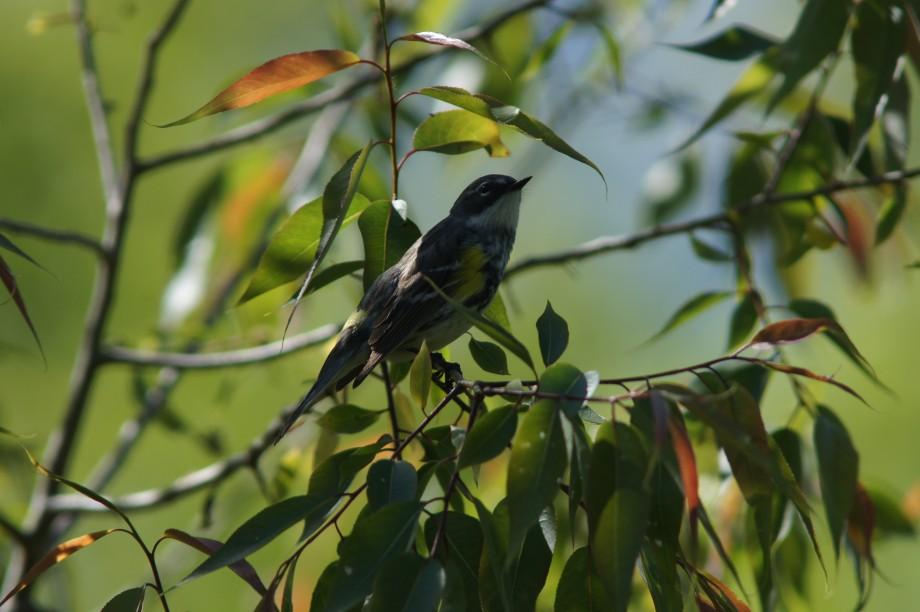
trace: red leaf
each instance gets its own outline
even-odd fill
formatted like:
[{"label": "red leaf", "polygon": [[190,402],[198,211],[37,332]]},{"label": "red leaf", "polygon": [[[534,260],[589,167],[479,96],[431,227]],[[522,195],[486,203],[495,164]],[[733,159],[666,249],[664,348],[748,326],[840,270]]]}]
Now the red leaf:
[{"label": "red leaf", "polygon": [[[171,539],[185,544],[209,556],[224,545],[220,541],[194,536],[177,529],[167,529],[161,539]],[[266,594],[266,589],[253,566],[244,559],[228,565],[230,569],[255,590],[258,594],[262,595]]]},{"label": "red leaf", "polygon": [[750,359],[749,361],[785,374],[803,377],[833,385],[851,395],[867,405],[866,400],[853,389],[847,385],[838,381],[827,375],[821,375],[804,368],[789,365],[781,363],[754,359]]},{"label": "red leaf", "polygon": [[18,309],[23,319],[28,326],[39,349],[43,359],[45,358],[43,348],[35,327],[30,317],[15,278],[11,270],[2,257],[0,257],[0,278],[5,286]]},{"label": "red leaf", "polygon": [[861,482],[857,487],[852,508],[850,512],[847,528],[847,534],[854,548],[862,558],[874,567],[871,542],[875,526],[875,506]]},{"label": "red leaf", "polygon": [[781,321],[768,325],[755,335],[748,346],[758,348],[765,346],[773,346],[798,342],[816,333],[829,329],[843,331],[837,323],[831,319],[823,318],[798,318]]},{"label": "red leaf", "polygon": [[749,606],[744,602],[725,584],[711,575],[703,571],[696,570],[697,576],[701,581],[701,585],[706,593],[706,597],[697,596],[697,602],[705,605],[701,609],[723,610],[725,605],[719,605],[713,600],[718,598],[720,604],[728,603],[738,612],[750,612]]},{"label": "red leaf", "polygon": [[168,127],[185,124],[209,115],[252,105],[268,98],[303,86],[343,69],[361,63],[361,58],[353,52],[341,50],[318,50],[288,54],[271,60],[256,68],[222,91],[210,101],[188,116],[160,127]]},{"label": "red leaf", "polygon": [[668,427],[671,435],[671,439],[683,485],[684,493],[687,502],[690,525],[694,539],[696,539],[698,511],[700,504],[698,485],[698,472],[693,449],[687,432],[682,422],[674,417],[668,420]]},{"label": "red leaf", "polygon": [[116,528],[97,531],[79,536],[66,541],[56,546],[30,568],[26,574],[0,602],[0,606],[31,584],[34,580],[51,567],[63,561],[80,550],[92,544],[113,532],[125,530]]}]

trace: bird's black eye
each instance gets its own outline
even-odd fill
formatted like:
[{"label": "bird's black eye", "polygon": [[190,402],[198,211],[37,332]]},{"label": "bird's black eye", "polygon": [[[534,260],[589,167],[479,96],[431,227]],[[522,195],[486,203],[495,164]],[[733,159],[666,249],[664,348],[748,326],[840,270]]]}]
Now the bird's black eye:
[{"label": "bird's black eye", "polygon": [[478,188],[478,192],[482,195],[488,195],[492,190],[492,186],[488,183],[481,183]]}]

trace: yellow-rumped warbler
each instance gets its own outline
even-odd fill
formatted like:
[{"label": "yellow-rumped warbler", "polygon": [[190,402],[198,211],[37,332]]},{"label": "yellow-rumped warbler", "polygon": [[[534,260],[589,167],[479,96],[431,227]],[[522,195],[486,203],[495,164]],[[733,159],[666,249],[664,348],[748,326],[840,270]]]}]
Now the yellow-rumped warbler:
[{"label": "yellow-rumped warbler", "polygon": [[315,403],[331,388],[340,389],[352,381],[357,387],[384,358],[398,361],[412,358],[424,340],[432,351],[448,345],[470,328],[469,320],[438,293],[432,284],[452,298],[477,311],[485,309],[493,298],[503,277],[516,234],[522,190],[531,177],[518,180],[506,175],[486,175],[472,182],[459,196],[447,216],[413,244],[396,264],[385,271],[372,283],[353,314],[344,325],[336,343],[326,359],[313,386],[290,416],[278,438],[284,435],[298,417]]}]

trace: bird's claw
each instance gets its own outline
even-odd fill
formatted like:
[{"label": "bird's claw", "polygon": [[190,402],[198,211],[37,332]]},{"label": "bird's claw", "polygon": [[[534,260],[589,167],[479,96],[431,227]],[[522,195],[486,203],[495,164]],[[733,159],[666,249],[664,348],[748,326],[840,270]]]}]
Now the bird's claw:
[{"label": "bird's claw", "polygon": [[444,375],[445,381],[458,382],[462,380],[463,376],[461,368],[459,364],[454,362],[450,362],[445,359],[441,353],[436,352],[431,354],[432,367],[436,371]]}]

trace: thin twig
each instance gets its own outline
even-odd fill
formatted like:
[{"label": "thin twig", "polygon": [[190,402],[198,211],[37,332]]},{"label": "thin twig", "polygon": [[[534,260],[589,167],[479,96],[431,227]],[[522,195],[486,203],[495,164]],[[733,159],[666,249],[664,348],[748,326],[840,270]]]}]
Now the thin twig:
[{"label": "thin twig", "polygon": [[920,176],[920,167],[899,171],[894,171],[848,180],[834,180],[814,189],[780,193],[770,195],[760,194],[732,208],[728,212],[709,215],[692,220],[657,226],[628,235],[599,237],[571,248],[528,258],[508,267],[505,275],[506,279],[535,268],[581,260],[615,251],[631,249],[662,237],[688,233],[694,230],[726,224],[733,214],[746,214],[756,209],[807,200],[843,191],[895,183]]},{"label": "thin twig", "polygon": [[[138,168],[142,173],[182,161],[207,155],[260,138],[276,131],[294,121],[307,116],[331,104],[351,98],[367,87],[376,83],[382,78],[379,73],[374,72],[323,92],[274,115],[255,121],[209,140],[178,150],[162,154],[139,162]],[[549,0],[531,0],[499,14],[484,24],[461,31],[455,36],[468,41],[473,41],[486,37],[516,16],[544,6]],[[448,48],[438,48],[433,52],[415,57],[393,68],[392,74],[396,76],[406,73],[421,64],[441,55]]]},{"label": "thin twig", "polygon": [[62,230],[58,230],[10,219],[0,218],[0,228],[32,237],[65,244],[70,244],[88,249],[96,255],[101,257],[106,254],[100,242],[93,237],[77,232]]},{"label": "thin twig", "polygon": [[145,366],[156,366],[183,369],[209,369],[245,366],[269,362],[302,350],[319,345],[337,334],[341,326],[334,324],[328,324],[313,330],[290,337],[284,341],[280,340],[257,346],[241,349],[209,353],[148,351],[117,346],[103,347],[101,357],[104,361]]}]

